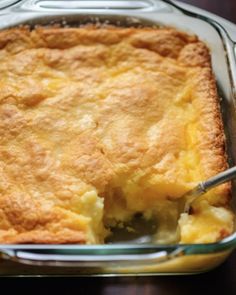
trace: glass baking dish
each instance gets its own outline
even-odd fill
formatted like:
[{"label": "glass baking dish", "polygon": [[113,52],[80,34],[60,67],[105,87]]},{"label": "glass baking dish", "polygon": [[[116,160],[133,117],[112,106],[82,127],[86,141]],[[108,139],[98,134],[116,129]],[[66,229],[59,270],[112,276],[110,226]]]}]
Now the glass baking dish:
[{"label": "glass baking dish", "polygon": [[[232,39],[226,25],[222,25],[219,19],[196,13],[194,9],[188,10],[183,8],[175,1],[162,0],[112,1],[97,1],[93,0],[67,1],[25,0],[21,1],[13,0],[3,0],[0,5],[0,29],[25,24],[32,26],[37,25],[46,25],[58,23],[64,26],[78,26],[85,23],[105,22],[121,26],[159,25],[164,26],[171,26],[191,34],[197,34],[201,40],[208,44],[211,51],[213,67],[217,80],[221,101],[221,105],[227,142],[227,149],[230,165],[235,164],[236,154],[236,138],[234,134],[236,129],[236,114],[235,109],[236,87],[236,44]],[[73,275],[77,276],[88,275],[100,276],[105,275],[148,275],[197,273],[209,270],[222,263],[236,246],[236,232],[219,242],[210,244],[161,245],[149,244],[112,244],[88,246],[84,245],[0,245],[0,276],[55,275]],[[235,187],[233,183],[233,208],[235,208],[236,196]]]}]

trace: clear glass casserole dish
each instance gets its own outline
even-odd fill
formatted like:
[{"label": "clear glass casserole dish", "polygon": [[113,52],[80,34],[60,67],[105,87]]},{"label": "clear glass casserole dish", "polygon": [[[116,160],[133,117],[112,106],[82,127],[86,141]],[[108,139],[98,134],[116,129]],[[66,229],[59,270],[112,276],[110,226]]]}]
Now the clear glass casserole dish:
[{"label": "clear glass casserole dish", "polygon": [[[227,142],[227,150],[231,166],[235,163],[236,155],[233,148],[236,142],[234,131],[236,127],[235,101],[236,95],[236,59],[235,44],[229,34],[227,25],[221,25],[220,19],[212,18],[195,13],[194,9],[190,11],[179,7],[177,2],[152,0],[130,1],[59,1],[30,0],[12,1],[3,1],[0,5],[0,29],[25,24],[32,26],[58,23],[62,25],[77,26],[86,23],[107,22],[124,26],[156,25],[171,26],[191,34],[195,34],[208,45],[211,51],[213,67],[216,76],[220,94],[222,98],[221,105]],[[26,275],[141,275],[174,274],[199,273],[213,268],[225,260],[236,245],[236,232],[234,234],[219,242],[211,244],[162,245],[146,244],[114,244],[87,246],[77,245],[0,245],[0,276]],[[235,189],[233,184],[233,204],[235,201]]]}]

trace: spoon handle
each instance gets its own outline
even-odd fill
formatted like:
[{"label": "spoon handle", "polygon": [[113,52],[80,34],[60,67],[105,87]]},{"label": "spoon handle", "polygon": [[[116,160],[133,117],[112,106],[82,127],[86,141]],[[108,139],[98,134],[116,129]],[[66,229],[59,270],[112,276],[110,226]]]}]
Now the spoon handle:
[{"label": "spoon handle", "polygon": [[233,179],[236,178],[236,166],[233,167],[228,169],[212,177],[205,181],[201,182],[201,185],[203,192],[206,192],[212,188],[216,187],[217,186]]},{"label": "spoon handle", "polygon": [[[193,189],[185,194],[184,199],[184,210],[182,210],[186,213],[189,213],[192,202],[198,197],[205,193],[209,190],[217,186],[233,179],[236,178],[236,166],[233,167],[228,169],[212,177],[205,181],[201,182]],[[182,205],[180,204],[181,209]]]}]

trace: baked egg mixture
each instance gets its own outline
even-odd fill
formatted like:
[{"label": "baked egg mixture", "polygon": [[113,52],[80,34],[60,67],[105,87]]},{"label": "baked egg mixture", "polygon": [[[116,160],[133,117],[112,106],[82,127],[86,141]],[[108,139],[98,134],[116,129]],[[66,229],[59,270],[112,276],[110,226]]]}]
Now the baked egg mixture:
[{"label": "baked egg mixture", "polygon": [[230,208],[230,184],[222,185],[199,198],[192,206],[191,214],[180,214],[177,200],[200,181],[212,176],[227,168],[227,160],[224,147],[225,142],[215,81],[212,72],[209,50],[198,38],[169,28],[130,28],[85,26],[80,28],[17,28],[0,31],[0,235],[0,243],[97,244],[112,239],[113,228],[127,227],[128,232],[138,231],[138,225],[134,228],[131,221],[137,217],[148,222],[153,219],[157,225],[153,233],[153,243],[207,243],[219,241],[233,232],[233,215]]}]

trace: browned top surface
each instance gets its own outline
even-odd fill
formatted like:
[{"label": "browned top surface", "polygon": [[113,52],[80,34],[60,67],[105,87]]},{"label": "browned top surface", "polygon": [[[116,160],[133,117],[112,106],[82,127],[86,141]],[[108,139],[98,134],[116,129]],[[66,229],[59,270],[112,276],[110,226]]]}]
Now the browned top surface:
[{"label": "browned top surface", "polygon": [[[215,83],[211,70],[209,52],[205,45],[196,38],[170,29],[149,29],[95,28],[91,27],[78,29],[40,28],[31,32],[26,29],[15,29],[0,32],[0,103],[0,132],[1,136],[0,153],[1,157],[0,170],[1,193],[0,198],[0,241],[27,242],[76,242],[86,240],[86,221],[78,215],[85,213],[77,203],[81,203],[81,198],[86,191],[93,189],[97,191],[99,196],[105,198],[105,210],[112,210],[117,187],[121,187],[125,200],[127,209],[133,212],[147,210],[160,198],[177,197],[194,185],[199,180],[217,173],[226,167],[224,152],[224,141],[219,112]],[[209,200],[214,204],[225,203],[225,198],[213,196]]]}]

